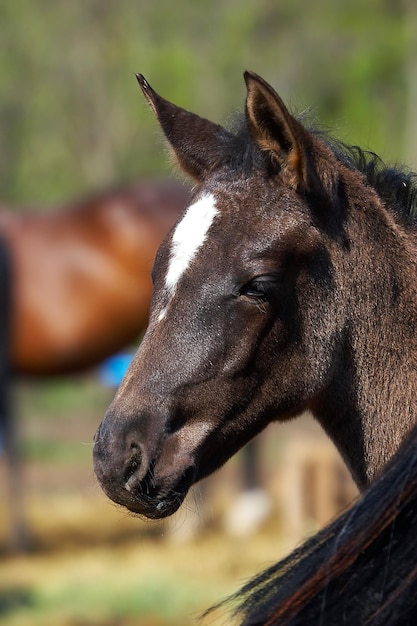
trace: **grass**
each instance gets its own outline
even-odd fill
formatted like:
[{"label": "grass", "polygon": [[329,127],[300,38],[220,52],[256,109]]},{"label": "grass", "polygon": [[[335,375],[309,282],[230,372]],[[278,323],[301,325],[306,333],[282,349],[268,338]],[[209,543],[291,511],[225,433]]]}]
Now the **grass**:
[{"label": "grass", "polygon": [[24,413],[27,419],[34,419],[51,420],[55,422],[59,420],[67,420],[69,415],[80,412],[85,415],[95,414],[99,411],[104,411],[108,404],[114,392],[99,385],[95,376],[92,374],[84,376],[74,376],[54,379],[50,380],[40,379],[35,382],[27,381],[19,383],[16,394],[19,412]]},{"label": "grass", "polygon": [[15,404],[15,412],[23,422],[22,452],[25,460],[62,465],[79,464],[91,466],[91,446],[94,433],[113,395],[113,391],[100,386],[92,375],[81,377],[73,377],[49,381],[25,382],[18,385]]},{"label": "grass", "polygon": [[[104,566],[99,557],[93,553],[87,559],[78,555],[75,571],[67,558],[65,565],[65,574],[28,587],[9,589],[5,592],[19,601],[11,604],[3,613],[3,624],[10,626],[56,626],[63,623],[70,624],[105,624],[136,620],[137,624],[143,625],[150,621],[168,625],[191,623],[191,614],[208,605],[213,598],[207,591],[206,586],[180,577],[157,574],[147,575],[147,580],[142,580],[124,567],[110,569]],[[96,572],[101,563],[101,572]]]},{"label": "grass", "polygon": [[80,443],[53,441],[49,441],[34,439],[27,439],[22,447],[24,456],[27,461],[47,461],[51,463],[63,464],[67,464],[71,462],[76,463],[81,463],[86,466],[91,464],[91,446],[84,446]]}]

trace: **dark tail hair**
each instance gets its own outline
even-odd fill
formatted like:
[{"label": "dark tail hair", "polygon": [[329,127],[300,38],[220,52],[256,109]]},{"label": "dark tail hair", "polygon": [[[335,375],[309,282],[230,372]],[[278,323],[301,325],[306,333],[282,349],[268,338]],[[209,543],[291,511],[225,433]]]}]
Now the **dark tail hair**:
[{"label": "dark tail hair", "polygon": [[381,474],[350,509],[283,560],[257,576],[225,603],[238,604],[233,613],[241,620],[242,626],[369,626],[411,626],[417,624],[417,427],[414,427],[399,450]]}]

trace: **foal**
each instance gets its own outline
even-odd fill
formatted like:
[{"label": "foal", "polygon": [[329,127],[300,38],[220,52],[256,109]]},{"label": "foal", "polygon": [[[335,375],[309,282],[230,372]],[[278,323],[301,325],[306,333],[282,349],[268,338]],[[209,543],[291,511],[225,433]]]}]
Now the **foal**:
[{"label": "foal", "polygon": [[168,515],[177,509],[190,485],[216,469],[272,420],[286,420],[309,408],[339,448],[360,488],[368,484],[392,455],[415,419],[417,375],[417,303],[416,232],[413,222],[413,177],[382,168],[375,156],[336,147],[305,128],[291,116],[276,93],[257,75],[246,73],[248,91],[245,122],[237,135],[179,108],[157,95],[142,77],[138,79],[183,169],[198,181],[193,202],[159,249],[153,269],[154,291],[148,331],[97,433],[94,453],[97,475],[109,497],[135,511],[153,517]]},{"label": "foal", "polygon": [[158,250],[153,270],[154,289],[150,321],[144,340],[96,434],[94,450],[95,472],[105,492],[115,501],[133,511],[155,519],[170,515],[180,506],[190,486],[215,470],[273,420],[284,421],[309,409],[334,441],[360,488],[366,487],[382,470],[416,420],[417,350],[417,274],[414,175],[384,167],[375,155],[341,145],[305,127],[291,115],[275,91],[259,76],[246,72],[247,96],[244,121],[235,133],[175,106],[158,95],[140,74],[138,80],[182,169],[194,178],[196,185],[192,203]]}]

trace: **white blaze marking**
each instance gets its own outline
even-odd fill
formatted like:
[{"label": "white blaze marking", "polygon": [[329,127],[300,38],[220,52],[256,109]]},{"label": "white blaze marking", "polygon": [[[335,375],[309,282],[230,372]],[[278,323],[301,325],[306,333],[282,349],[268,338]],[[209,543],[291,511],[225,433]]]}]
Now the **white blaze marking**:
[{"label": "white blaze marking", "polygon": [[164,307],[159,314],[158,319],[157,317],[158,322],[162,321],[164,318],[166,314],[166,307]]},{"label": "white blaze marking", "polygon": [[[215,205],[215,197],[211,194],[207,194],[198,200],[188,208],[182,219],[178,224],[173,234],[171,252],[168,268],[165,281],[166,286],[170,293],[173,294],[180,279],[194,258],[198,250],[206,240],[209,229],[215,217],[219,212]],[[165,310],[160,315],[164,316]]]}]

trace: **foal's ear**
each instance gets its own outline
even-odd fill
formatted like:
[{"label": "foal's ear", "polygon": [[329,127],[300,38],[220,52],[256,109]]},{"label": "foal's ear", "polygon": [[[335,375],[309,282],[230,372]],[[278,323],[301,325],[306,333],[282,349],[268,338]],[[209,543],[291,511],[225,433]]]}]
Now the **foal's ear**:
[{"label": "foal's ear", "polygon": [[290,185],[296,188],[309,188],[308,157],[306,151],[308,140],[308,134],[302,126],[288,111],[280,97],[266,81],[256,74],[251,72],[245,72],[244,76],[247,87],[246,112],[247,123],[252,139],[261,150],[268,152],[273,160],[285,174]]},{"label": "foal's ear", "polygon": [[183,109],[167,101],[154,91],[144,77],[140,74],[135,74],[145,97],[154,112],[165,135],[182,169],[199,182],[221,162],[222,146],[231,135],[222,127]]}]

